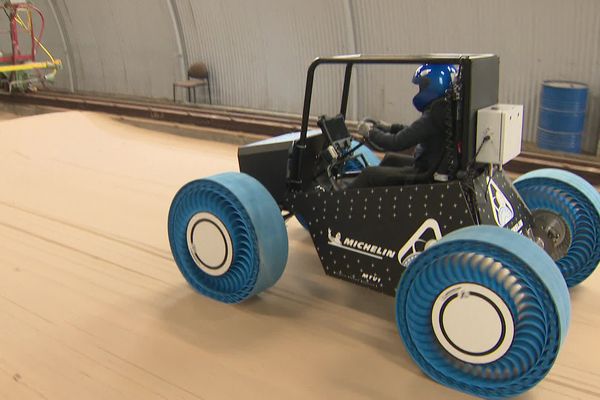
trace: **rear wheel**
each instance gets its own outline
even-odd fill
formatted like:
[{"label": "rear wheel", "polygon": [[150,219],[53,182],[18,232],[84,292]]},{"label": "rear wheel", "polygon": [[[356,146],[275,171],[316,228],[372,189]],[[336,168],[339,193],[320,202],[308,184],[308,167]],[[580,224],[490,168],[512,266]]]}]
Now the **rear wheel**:
[{"label": "rear wheel", "polygon": [[490,226],[474,226],[455,231],[421,254],[404,273],[398,287],[396,302],[397,321],[400,334],[411,356],[426,374],[440,383],[473,395],[489,398],[510,397],[525,392],[539,382],[548,373],[556,358],[561,344],[567,332],[570,315],[570,301],[567,287],[553,260],[538,246],[528,239],[506,229]]},{"label": "rear wheel", "polygon": [[556,262],[564,277],[568,286],[574,286],[586,279],[595,269],[600,261],[600,196],[595,188],[591,186],[588,182],[576,175],[566,171],[555,169],[542,169],[525,174],[515,181],[515,187],[531,211],[534,218],[534,234],[547,252]]},{"label": "rear wheel", "polygon": [[237,173],[227,173],[187,183],[176,195],[169,210],[168,233],[172,252],[178,267],[189,284],[203,295],[225,303],[238,303],[273,286],[282,274],[287,260],[288,250],[287,231],[279,208],[267,190],[256,180],[248,175]]}]

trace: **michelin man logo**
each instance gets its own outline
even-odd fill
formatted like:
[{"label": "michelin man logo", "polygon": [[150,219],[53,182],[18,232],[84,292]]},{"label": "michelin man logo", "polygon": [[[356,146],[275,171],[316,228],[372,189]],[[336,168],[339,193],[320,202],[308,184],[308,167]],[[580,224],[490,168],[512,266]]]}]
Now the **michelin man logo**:
[{"label": "michelin man logo", "polygon": [[494,181],[490,178],[488,178],[488,195],[491,202],[492,206],[493,213],[496,224],[501,227],[505,227],[513,218],[515,214],[512,206],[506,197]]},{"label": "michelin man logo", "polygon": [[398,260],[402,266],[407,267],[413,262],[416,257],[436,242],[442,238],[442,236],[439,224],[435,219],[430,218],[425,221],[415,232],[398,253]]}]

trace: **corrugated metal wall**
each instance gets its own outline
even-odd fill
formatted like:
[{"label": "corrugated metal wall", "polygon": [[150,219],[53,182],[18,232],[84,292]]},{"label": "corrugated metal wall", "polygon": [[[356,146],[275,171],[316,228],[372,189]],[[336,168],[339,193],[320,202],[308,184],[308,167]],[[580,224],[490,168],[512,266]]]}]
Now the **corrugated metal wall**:
[{"label": "corrugated metal wall", "polygon": [[181,54],[177,32],[172,16],[169,2],[162,0],[106,0],[102,1],[86,0],[53,0],[57,12],[61,14],[61,21],[69,43],[70,57],[73,63],[74,90],[93,92],[108,93],[161,98],[170,98],[172,81],[181,78]]},{"label": "corrugated metal wall", "polygon": [[[348,47],[346,18],[343,14],[337,16],[339,10],[344,8],[344,0],[327,1],[307,0],[300,2],[293,0],[258,0],[247,2],[232,0],[176,0],[183,28],[185,48],[190,62],[202,60],[208,63],[213,82],[213,97],[218,104],[297,113],[301,113],[306,69],[311,60],[320,55],[350,52]],[[342,84],[339,80],[322,77],[316,83],[315,110],[331,112],[327,105],[338,102]]]},{"label": "corrugated metal wall", "polygon": [[[172,81],[182,78],[185,63],[201,60],[207,62],[212,79],[213,99],[217,104],[294,113],[301,113],[306,67],[315,56],[357,52],[368,53],[486,52],[499,54],[501,61],[500,101],[525,104],[527,113],[524,135],[528,141],[535,141],[540,85],[544,79],[562,79],[582,81],[590,86],[589,111],[584,146],[587,151],[595,152],[600,125],[600,59],[600,2],[596,0],[531,0],[527,1],[455,0],[451,2],[424,0],[417,2],[393,0],[307,0],[300,2],[292,0],[124,0],[40,0],[53,2],[65,35],[65,44],[57,43],[68,48],[75,90],[164,98],[170,97]],[[370,115],[392,120],[409,121],[417,115],[410,102],[415,89],[410,83],[412,69],[378,68],[356,74],[349,115],[354,118]],[[332,72],[318,78],[313,113],[333,113],[337,110],[341,85],[337,74]],[[61,87],[69,88],[64,80]]]},{"label": "corrugated metal wall", "polygon": [[[527,141],[535,141],[539,100],[540,84],[547,79],[574,80],[584,82],[590,86],[588,121],[584,144],[586,150],[595,152],[600,123],[600,32],[600,2],[596,0],[532,0],[528,1],[512,0],[495,1],[489,0],[455,0],[451,2],[424,0],[417,2],[386,0],[377,1],[353,0],[353,25],[355,29],[357,49],[364,52],[397,52],[406,53],[437,52],[496,53],[501,59],[500,98],[502,102],[525,104],[526,116],[524,132]],[[373,113],[383,105],[386,116],[394,116],[397,93],[390,91],[366,93],[368,101],[363,105],[365,113]],[[369,74],[365,85],[374,88],[383,86],[383,78],[402,80],[405,76]],[[392,81],[395,87],[402,87],[402,83]]]}]

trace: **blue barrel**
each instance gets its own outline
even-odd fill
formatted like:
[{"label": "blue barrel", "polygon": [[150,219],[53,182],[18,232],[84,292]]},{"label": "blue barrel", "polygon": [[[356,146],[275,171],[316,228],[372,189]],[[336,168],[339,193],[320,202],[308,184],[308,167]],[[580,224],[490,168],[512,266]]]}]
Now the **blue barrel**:
[{"label": "blue barrel", "polygon": [[542,86],[537,139],[538,148],[575,153],[581,153],[581,139],[584,128],[587,105],[588,87],[583,83],[564,81],[544,81]]}]

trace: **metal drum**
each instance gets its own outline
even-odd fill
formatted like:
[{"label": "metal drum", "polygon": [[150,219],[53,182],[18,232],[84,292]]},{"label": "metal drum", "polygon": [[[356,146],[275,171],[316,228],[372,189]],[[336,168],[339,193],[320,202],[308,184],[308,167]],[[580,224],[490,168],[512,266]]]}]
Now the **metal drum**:
[{"label": "metal drum", "polygon": [[581,153],[581,138],[584,128],[587,103],[588,89],[587,85],[578,82],[560,81],[544,81],[541,92],[537,141],[538,147],[545,149],[576,153]]}]

